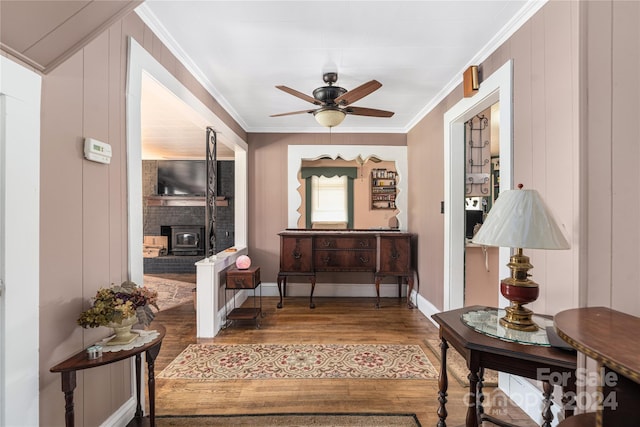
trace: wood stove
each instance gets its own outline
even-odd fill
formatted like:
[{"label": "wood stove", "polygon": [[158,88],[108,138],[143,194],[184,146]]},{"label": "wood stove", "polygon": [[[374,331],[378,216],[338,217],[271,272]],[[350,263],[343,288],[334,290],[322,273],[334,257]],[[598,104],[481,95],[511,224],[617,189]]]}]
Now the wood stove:
[{"label": "wood stove", "polygon": [[169,246],[168,250],[170,254],[179,256],[196,255],[204,255],[204,245],[205,227],[190,225],[175,225],[171,226],[161,226],[161,234],[168,236]]}]

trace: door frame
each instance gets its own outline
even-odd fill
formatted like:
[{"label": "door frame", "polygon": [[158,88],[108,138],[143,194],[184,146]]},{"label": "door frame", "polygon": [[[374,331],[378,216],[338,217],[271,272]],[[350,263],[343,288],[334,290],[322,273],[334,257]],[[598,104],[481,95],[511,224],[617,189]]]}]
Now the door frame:
[{"label": "door frame", "polygon": [[[509,60],[492,74],[482,81],[479,89],[473,97],[462,99],[444,114],[444,156],[445,176],[444,201],[445,205],[444,226],[444,292],[443,311],[464,307],[464,267],[465,238],[464,231],[464,184],[465,180],[464,161],[465,152],[464,139],[464,123],[474,116],[499,101],[500,126],[499,130],[500,142],[500,192],[513,188],[513,61]],[[509,273],[507,265],[510,254],[510,248],[499,248],[499,277],[506,277]],[[499,296],[500,305],[504,305],[506,301],[503,297]],[[499,293],[499,286],[497,282],[495,291]]]},{"label": "door frame", "polygon": [[[235,192],[234,197],[235,247],[246,247],[247,243],[248,216],[247,205],[248,194],[247,171],[248,144],[243,140],[177,79],[134,39],[130,37],[128,41],[129,55],[126,96],[127,174],[128,232],[128,261],[129,279],[137,283],[143,283],[143,220],[142,171],[141,96],[143,73],[152,78],[174,94],[219,133],[218,142],[230,147],[235,152]],[[202,151],[204,160],[205,152],[206,132],[203,127]]]},{"label": "door frame", "polygon": [[0,425],[39,425],[40,369],[39,365],[40,249],[40,155],[41,93],[42,77],[31,70],[5,57],[0,56],[0,179],[0,293],[0,383]]}]

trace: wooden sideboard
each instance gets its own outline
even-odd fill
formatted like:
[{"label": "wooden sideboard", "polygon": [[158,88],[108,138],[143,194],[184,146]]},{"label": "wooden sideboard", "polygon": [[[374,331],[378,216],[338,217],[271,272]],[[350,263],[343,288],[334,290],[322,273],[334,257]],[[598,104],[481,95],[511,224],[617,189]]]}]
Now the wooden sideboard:
[{"label": "wooden sideboard", "polygon": [[403,281],[407,281],[407,305],[411,308],[410,298],[413,287],[413,271],[411,249],[413,234],[395,231],[349,230],[323,230],[289,229],[280,233],[280,268],[277,279],[280,298],[277,308],[282,308],[286,290],[287,278],[291,276],[307,276],[311,283],[310,308],[314,308],[313,295],[315,288],[317,272],[373,272],[377,299],[375,307],[380,307],[380,282],[384,276],[397,276],[400,294]]}]

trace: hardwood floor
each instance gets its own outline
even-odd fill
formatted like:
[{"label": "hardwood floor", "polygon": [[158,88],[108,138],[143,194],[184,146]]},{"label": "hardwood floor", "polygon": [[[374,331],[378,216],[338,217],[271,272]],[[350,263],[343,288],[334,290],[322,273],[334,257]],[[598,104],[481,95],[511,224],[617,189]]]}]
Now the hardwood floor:
[{"label": "hardwood floor", "polygon": [[[437,328],[417,309],[409,310],[402,301],[390,298],[382,300],[381,309],[374,309],[374,298],[317,298],[315,310],[308,309],[308,298],[286,298],[283,310],[276,308],[278,298],[264,297],[262,327],[258,330],[253,322],[235,323],[213,339],[199,340],[195,338],[195,312],[192,304],[185,304],[159,313],[154,321],[166,325],[167,334],[156,362],[156,373],[160,372],[190,343],[362,343],[419,344],[438,370],[439,362],[425,344],[425,339],[438,336]],[[302,412],[374,412],[415,413],[423,426],[435,426],[437,422],[438,380],[374,380],[350,379],[312,380],[308,379],[294,380],[273,379],[265,380],[227,380],[199,382],[156,379],[156,410],[158,415],[283,413]],[[527,427],[536,425],[518,408],[511,404],[498,389],[486,389],[491,392],[484,402],[498,401],[502,404],[493,409],[488,404],[484,410],[507,421]],[[466,410],[464,403],[467,390],[450,377],[447,408],[448,412],[447,426],[464,425]]]}]

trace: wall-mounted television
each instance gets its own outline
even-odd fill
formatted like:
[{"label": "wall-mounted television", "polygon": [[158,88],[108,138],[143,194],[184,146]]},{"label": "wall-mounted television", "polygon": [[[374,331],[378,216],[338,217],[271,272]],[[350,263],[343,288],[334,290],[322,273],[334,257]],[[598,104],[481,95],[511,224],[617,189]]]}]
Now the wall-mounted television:
[{"label": "wall-mounted television", "polygon": [[205,160],[159,160],[157,164],[157,190],[159,195],[177,195],[202,196],[206,195],[206,164]]}]

